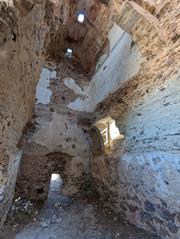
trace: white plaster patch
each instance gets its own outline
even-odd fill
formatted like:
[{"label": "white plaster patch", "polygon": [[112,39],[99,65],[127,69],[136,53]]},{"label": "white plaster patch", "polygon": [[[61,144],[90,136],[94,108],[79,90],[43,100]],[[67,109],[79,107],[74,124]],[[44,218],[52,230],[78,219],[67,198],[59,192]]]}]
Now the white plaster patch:
[{"label": "white plaster patch", "polygon": [[73,109],[71,110],[82,111],[89,112],[90,110],[90,106],[89,108],[90,104],[90,98],[87,98],[87,100],[83,100],[79,98],[77,98],[74,102],[70,102],[68,106],[68,108]]},{"label": "white plaster patch", "polygon": [[64,84],[69,88],[73,90],[76,94],[82,95],[86,95],[85,91],[84,91],[78,86],[74,80],[75,79],[69,78],[65,78],[64,80]]},{"label": "white plaster patch", "polygon": [[85,96],[86,98],[87,99],[83,100],[79,97],[73,102],[70,102],[67,107],[73,110],[80,111],[84,111],[89,112],[90,108],[89,109],[90,103],[90,96],[89,91],[90,93],[90,87],[89,85],[85,87],[82,90],[76,83],[73,78],[65,78],[64,80],[64,84],[70,89],[71,89],[78,95]]},{"label": "white plaster patch", "polygon": [[112,39],[111,47],[114,46],[111,52],[107,58],[103,63],[99,69],[94,75],[90,83],[91,89],[91,104],[90,106],[92,112],[98,103],[104,100],[109,94],[114,92],[118,88],[126,81],[138,73],[141,64],[144,60],[136,46],[131,47],[132,39],[131,35],[125,32],[123,34],[119,32],[118,36],[121,38],[117,41],[118,38]]},{"label": "white plaster patch", "polygon": [[56,77],[56,71],[50,71],[49,69],[45,68],[43,68],[41,72],[40,79],[37,86],[36,93],[37,102],[35,103],[37,104],[41,103],[42,104],[48,104],[50,102],[50,98],[52,94],[51,90],[49,89],[50,79]]},{"label": "white plaster patch", "polygon": [[88,96],[83,101],[80,97],[73,102],[72,102],[67,106],[74,110],[80,111],[93,112],[97,104],[102,101],[122,85],[126,81],[136,75],[139,71],[141,64],[144,60],[139,51],[136,45],[133,46],[132,42],[133,42],[132,36],[124,31],[118,26],[115,23],[109,33],[110,51],[107,58],[105,55],[101,57],[99,62],[97,66],[98,70],[93,76],[89,84],[89,87],[84,88],[82,91],[78,85],[71,79],[66,80],[65,83],[68,87],[72,89],[78,94]]},{"label": "white plaster patch", "polygon": [[123,34],[125,34],[125,31],[121,28],[115,23],[114,24],[110,31],[109,32],[108,36],[110,47],[110,51],[114,50],[113,49],[121,38],[122,38]]},{"label": "white plaster patch", "polygon": [[98,70],[103,64],[109,56],[109,55],[113,50],[121,39],[125,33],[124,30],[122,30],[115,22],[113,26],[110,30],[108,36],[109,44],[110,48],[110,52],[105,54],[101,56],[96,66],[96,71],[98,71]]}]

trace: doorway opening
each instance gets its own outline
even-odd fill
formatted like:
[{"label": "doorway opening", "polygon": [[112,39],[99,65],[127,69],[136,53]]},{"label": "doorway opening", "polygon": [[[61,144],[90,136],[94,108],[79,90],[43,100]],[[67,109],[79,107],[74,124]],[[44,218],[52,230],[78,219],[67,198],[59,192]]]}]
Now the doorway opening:
[{"label": "doorway opening", "polygon": [[62,179],[60,175],[61,174],[52,174],[51,177],[49,192],[49,195],[60,194],[62,186]]}]

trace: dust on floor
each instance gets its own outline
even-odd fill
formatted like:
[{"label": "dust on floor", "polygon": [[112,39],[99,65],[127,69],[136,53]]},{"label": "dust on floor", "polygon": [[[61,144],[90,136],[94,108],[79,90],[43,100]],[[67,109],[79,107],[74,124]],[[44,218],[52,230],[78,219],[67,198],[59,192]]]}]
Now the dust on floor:
[{"label": "dust on floor", "polygon": [[104,208],[94,201],[86,199],[73,200],[61,195],[52,193],[43,207],[41,208],[28,202],[22,202],[21,200],[14,205],[12,209],[9,217],[0,236],[0,239],[158,239],[158,237],[149,234],[135,227],[116,217],[112,212],[105,208]]}]

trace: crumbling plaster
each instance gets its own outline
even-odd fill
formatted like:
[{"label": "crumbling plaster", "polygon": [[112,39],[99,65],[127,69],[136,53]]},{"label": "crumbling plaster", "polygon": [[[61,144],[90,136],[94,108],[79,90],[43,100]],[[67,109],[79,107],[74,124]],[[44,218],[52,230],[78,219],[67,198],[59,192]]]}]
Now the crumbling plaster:
[{"label": "crumbling plaster", "polygon": [[37,85],[36,94],[36,104],[40,104],[38,103],[44,104],[48,104],[50,102],[50,98],[52,94],[51,90],[49,89],[50,87],[50,79],[56,77],[56,73],[55,71],[51,71],[45,68],[42,68],[40,76],[40,79]]},{"label": "crumbling plaster", "polygon": [[[17,160],[15,155],[19,155],[19,143],[27,123],[31,119],[33,112],[35,101],[35,96],[36,86],[39,79],[40,70],[44,62],[43,53],[45,49],[44,46],[48,43],[49,39],[48,35],[50,30],[51,30],[45,17],[49,10],[49,6],[45,6],[45,1],[18,1],[4,0],[0,2],[0,134],[0,189],[1,193],[0,212],[0,227],[5,219],[12,200],[14,189],[13,185],[16,180],[16,175],[18,168],[18,159],[20,162],[20,155]],[[55,25],[55,20],[53,17],[50,22]]]},{"label": "crumbling plaster", "polygon": [[[99,53],[103,55],[90,82],[81,74],[77,73],[79,69],[59,62],[54,70],[42,69],[41,79],[38,87],[37,100],[32,121],[21,143],[21,147],[23,151],[20,169],[17,182],[16,193],[26,198],[45,200],[49,189],[50,174],[58,167],[58,173],[62,174],[64,182],[64,192],[71,195],[79,192],[86,185],[87,181],[92,183],[95,189],[107,204],[133,224],[167,238],[179,239],[180,235],[179,175],[179,141],[180,99],[178,95],[179,89],[179,14],[177,8],[178,4],[176,0],[155,2],[143,0],[141,1],[118,1],[114,19],[117,24],[112,25],[112,4],[108,22],[107,32],[102,32],[102,37],[96,39],[97,29],[90,31],[93,37],[80,31],[76,34],[77,25],[72,18],[68,24],[67,19],[69,15],[68,2],[62,1],[60,5],[56,6],[57,2],[49,1],[45,6],[31,1],[32,7],[18,5],[14,12],[18,19],[8,29],[2,20],[3,29],[2,34],[7,36],[7,41],[1,42],[0,52],[1,56],[2,86],[0,97],[1,107],[2,146],[1,155],[0,216],[2,224],[12,200],[15,180],[21,156],[16,146],[22,134],[22,130],[27,121],[31,118],[35,100],[35,88],[43,61],[42,56],[42,50],[52,57],[60,56],[67,42],[63,43],[64,36],[60,31],[67,32],[63,23],[69,26],[68,36],[73,42],[73,46],[78,45],[77,54],[78,59],[83,49],[90,58],[82,57],[81,61],[85,60],[84,67],[89,69],[89,62],[96,64]],[[102,146],[102,139],[100,134],[91,123],[110,115],[116,122],[117,127],[124,134],[124,139],[114,141],[109,150]],[[101,20],[106,18],[107,5],[103,5],[100,12],[103,17],[93,20],[101,26]],[[78,44],[83,34],[85,38],[81,48]],[[56,13],[64,5],[61,17]],[[92,20],[97,9],[90,11]],[[80,125],[83,113],[85,125]],[[106,44],[108,31],[110,46]],[[46,49],[43,50],[44,38]],[[99,39],[100,44],[94,47]],[[18,27],[19,32],[13,31]],[[51,32],[45,36],[47,30]],[[11,2],[10,7],[15,8]],[[4,13],[4,7],[0,10]],[[5,9],[5,14],[9,9]],[[59,48],[61,42],[63,46]]]},{"label": "crumbling plaster", "polygon": [[84,99],[78,98],[73,102],[70,102],[69,107],[74,110],[93,112],[95,109],[97,104],[106,98],[110,94],[112,93],[118,88],[126,81],[137,74],[138,74],[141,65],[145,59],[141,55],[136,45],[133,41],[132,36],[127,33],[115,24],[111,30],[109,34],[110,49],[109,54],[104,56],[104,60],[100,59],[99,63],[97,63],[97,70],[94,75],[93,75],[88,87],[85,88],[83,92],[80,92],[80,95],[84,95],[88,96]]},{"label": "crumbling plaster", "polygon": [[[180,89],[179,54],[179,43],[178,38],[174,39],[179,33],[179,19],[177,15],[177,2],[166,2],[166,8],[162,7],[159,13],[158,19],[153,17],[147,12],[133,2],[127,1],[122,9],[119,22],[123,29],[131,33],[141,53],[146,59],[137,75],[123,83],[120,88],[116,90],[97,105],[96,109],[97,115],[97,120],[110,115],[116,121],[116,125],[124,136],[124,140],[115,140],[110,149],[106,149],[103,155],[94,157],[92,161],[91,170],[94,180],[94,184],[97,190],[107,204],[129,221],[138,226],[166,238],[173,238],[178,239],[180,235],[180,224],[179,220],[180,206],[179,198],[180,178],[179,172],[180,154],[179,136],[180,128],[179,122],[180,116],[180,99],[178,93]],[[156,21],[156,27],[151,23]]]},{"label": "crumbling plaster", "polygon": [[[47,200],[50,183],[51,174],[55,172],[62,174],[63,184],[63,192],[67,195],[74,195],[80,192],[84,184],[88,181],[89,170],[90,150],[91,152],[89,137],[78,124],[77,119],[77,114],[71,115],[66,105],[62,101],[62,97],[64,100],[67,94],[71,94],[71,90],[62,91],[62,87],[67,85],[71,88],[75,83],[73,79],[61,76],[63,70],[57,73],[55,69],[42,68],[40,83],[37,88],[37,102],[42,102],[36,104],[35,111],[35,117],[30,128],[25,137],[25,143],[23,143],[23,154],[21,166],[18,177],[15,195],[34,200]],[[42,94],[47,88],[46,82],[50,83],[48,91],[51,92],[50,102],[46,102],[42,101]],[[74,94],[75,95],[79,93],[82,89],[77,87]],[[59,107],[59,101],[64,107]],[[26,171],[30,172],[27,175]],[[60,88],[57,87],[59,83]],[[33,181],[33,188],[31,185]]]},{"label": "crumbling plaster", "polygon": [[1,192],[0,211],[0,225],[3,223],[12,200],[14,188],[14,183],[16,180],[16,175],[20,159],[19,150],[17,147],[18,142],[21,138],[23,129],[27,121],[31,118],[34,105],[35,95],[35,88],[37,83],[42,62],[41,56],[46,29],[41,24],[44,16],[43,5],[39,4],[34,7],[30,14],[26,16],[22,16],[18,9],[14,8],[13,1],[1,1],[0,4],[1,25],[0,30],[1,39],[0,50],[0,125],[1,140],[0,147],[0,188]]}]

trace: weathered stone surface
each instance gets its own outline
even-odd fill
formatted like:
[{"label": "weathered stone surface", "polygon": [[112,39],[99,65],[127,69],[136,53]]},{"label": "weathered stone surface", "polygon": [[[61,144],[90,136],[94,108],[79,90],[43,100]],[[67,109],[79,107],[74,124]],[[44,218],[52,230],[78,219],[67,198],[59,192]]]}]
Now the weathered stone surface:
[{"label": "weathered stone surface", "polygon": [[[80,1],[76,1],[70,2],[70,6],[66,12],[62,10],[68,16],[67,21],[65,21],[63,25],[59,25],[58,29],[51,38],[51,41],[47,49],[47,54],[52,58],[58,59],[63,57],[68,47],[73,50],[73,59],[71,60],[76,66],[80,66],[81,70],[83,69],[85,73],[93,72],[96,64],[99,58],[102,54],[108,50],[108,33],[113,24],[113,17],[116,6],[114,1],[109,1],[109,5],[104,3],[106,2],[97,0],[87,1]],[[79,13],[83,13],[85,16],[85,20],[83,24],[79,23],[77,19]],[[66,9],[65,6],[69,5],[69,1],[62,1],[62,9]],[[53,12],[57,6],[52,4],[52,5]]]},{"label": "weathered stone surface", "polygon": [[41,55],[46,30],[41,25],[44,15],[43,6],[42,4],[34,6],[29,15],[22,17],[18,9],[13,5],[13,1],[1,1],[0,4],[0,71],[0,189],[3,189],[2,199],[0,205],[0,226],[5,218],[13,196],[14,187],[14,183],[16,179],[16,174],[18,169],[20,157],[18,156],[18,150],[16,146],[22,134],[23,129],[28,120],[31,118],[34,105],[36,84],[38,80],[41,64],[42,64]]},{"label": "weathered stone surface", "polygon": [[[23,146],[24,151],[16,187],[16,195],[33,200],[46,200],[49,190],[51,174],[54,173],[60,173],[63,180],[63,192],[69,195],[73,195],[78,193],[88,179],[89,167],[90,149],[88,136],[78,124],[76,113],[70,112],[66,105],[76,94],[72,94],[70,89],[63,90],[63,87],[67,88],[64,83],[65,76],[62,75],[64,66],[61,66],[61,72],[57,71],[57,76],[49,69],[43,69],[41,73],[41,80],[37,89],[37,101],[35,111],[35,118],[33,119],[32,126],[26,136],[25,144]],[[45,91],[45,87],[50,87],[51,97],[49,101],[44,101],[44,97],[47,100],[49,93]],[[49,81],[49,86],[45,83]]]},{"label": "weathered stone surface", "polygon": [[[133,224],[157,234],[168,238],[179,239],[180,235],[180,190],[180,143],[180,99],[179,94],[180,86],[179,81],[180,72],[179,37],[180,33],[179,14],[179,3],[175,0],[158,1],[150,0],[123,1],[64,1],[56,1],[52,0],[42,1],[17,1],[0,1],[0,133],[0,226],[3,222],[12,200],[17,171],[21,162],[16,188],[16,194],[29,199],[38,200],[45,200],[49,189],[50,174],[54,172],[60,173],[64,182],[64,192],[73,195],[86,189],[91,183],[102,198],[109,205],[117,212]],[[125,138],[112,141],[108,150],[103,144],[103,140],[98,129],[95,129],[93,123],[108,116],[115,120],[116,125]],[[43,54],[52,59],[50,67],[43,68],[39,77],[40,69],[44,60]],[[77,23],[77,15],[83,9],[85,13],[85,24]],[[73,59],[64,59],[64,54],[67,48],[73,48]],[[35,111],[32,117],[35,100],[35,88],[40,78],[37,88]],[[95,73],[91,80],[82,73],[91,74],[95,69]],[[21,160],[21,153],[19,147],[23,151]],[[31,119],[30,124],[26,124]]]},{"label": "weathered stone surface", "polygon": [[[175,6],[176,1],[172,2],[166,1],[168,11],[161,10],[158,17],[158,24],[165,33],[165,38],[166,44],[162,43],[162,39],[158,35],[157,30],[144,18],[138,18],[131,27],[131,32],[136,43],[141,53],[146,59],[137,75],[127,81],[117,90],[112,93],[103,101],[96,106],[97,116],[101,119],[109,115],[115,119],[117,127],[124,136],[123,140],[115,142],[111,146],[101,157],[95,157],[92,162],[92,173],[96,187],[102,197],[109,202],[109,205],[124,215],[130,222],[159,235],[178,239],[180,234],[179,225],[175,220],[175,216],[179,213],[180,208],[179,193],[180,184],[179,165],[180,156],[179,153],[179,134],[180,100],[178,92],[180,88],[179,79],[179,42],[173,42],[173,38],[178,32],[178,18],[174,15],[177,10]],[[126,24],[131,24],[132,18],[128,16],[128,9],[127,16],[123,16],[126,20]],[[134,14],[140,14],[134,9]],[[177,27],[174,31],[173,24]],[[164,27],[168,25],[173,27]]]}]

